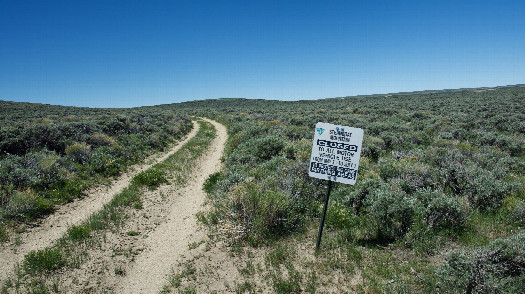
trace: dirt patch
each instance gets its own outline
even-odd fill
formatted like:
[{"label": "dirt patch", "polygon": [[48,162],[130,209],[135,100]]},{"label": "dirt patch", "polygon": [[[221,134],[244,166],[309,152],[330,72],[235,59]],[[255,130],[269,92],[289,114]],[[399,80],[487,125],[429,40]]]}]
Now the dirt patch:
[{"label": "dirt patch", "polygon": [[363,283],[362,269],[354,260],[342,258],[341,251],[337,250],[317,256],[315,252],[315,240],[290,237],[267,246],[255,247],[230,244],[228,239],[220,233],[215,236],[213,234],[183,258],[173,269],[173,273],[166,285],[170,286],[171,293],[293,293],[301,292],[312,293],[356,293]]},{"label": "dirt patch", "polygon": [[222,157],[227,136],[226,127],[216,122],[204,119],[213,124],[217,132],[217,136],[211,144],[211,149],[201,158],[189,180],[187,186],[169,196],[173,197],[168,214],[165,218],[155,229],[148,234],[148,238],[144,239],[145,250],[137,256],[134,263],[130,265],[116,289],[116,293],[156,293],[167,283],[167,276],[171,271],[172,267],[186,255],[190,254],[189,244],[198,243],[207,236],[198,224],[195,216],[202,208],[206,196],[202,186],[209,175],[220,170],[221,166],[220,158]]},{"label": "dirt patch", "polygon": [[17,235],[13,242],[0,247],[0,259],[2,262],[0,265],[0,280],[4,280],[13,269],[15,265],[23,260],[24,256],[32,250],[38,250],[51,246],[55,241],[63,236],[67,232],[68,227],[79,224],[101,208],[112,199],[117,194],[127,187],[134,176],[140,172],[149,168],[155,164],[164,160],[177,151],[196,134],[199,128],[198,124],[194,122],[193,130],[187,135],[185,139],[172,148],[165,154],[156,154],[145,160],[146,164],[138,165],[131,168],[131,171],[121,176],[117,179],[113,181],[107,186],[100,186],[90,189],[86,194],[87,196],[62,206],[57,209],[55,213],[41,220],[32,227]]}]

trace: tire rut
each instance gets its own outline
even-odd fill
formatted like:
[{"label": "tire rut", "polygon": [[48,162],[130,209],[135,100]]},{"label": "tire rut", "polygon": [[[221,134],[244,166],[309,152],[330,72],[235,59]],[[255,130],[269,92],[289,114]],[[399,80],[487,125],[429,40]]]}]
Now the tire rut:
[{"label": "tire rut", "polygon": [[116,293],[158,293],[167,282],[167,276],[180,259],[184,256],[190,254],[189,244],[203,240],[205,233],[199,227],[195,216],[202,208],[206,196],[202,188],[205,181],[211,173],[220,171],[222,157],[227,137],[226,127],[212,120],[204,119],[215,127],[217,135],[211,144],[210,150],[203,156],[199,160],[196,167],[190,177],[189,183],[175,192],[179,195],[171,203],[166,221],[161,224],[152,231],[145,243],[145,250],[126,268],[126,275],[121,278],[116,288]]}]

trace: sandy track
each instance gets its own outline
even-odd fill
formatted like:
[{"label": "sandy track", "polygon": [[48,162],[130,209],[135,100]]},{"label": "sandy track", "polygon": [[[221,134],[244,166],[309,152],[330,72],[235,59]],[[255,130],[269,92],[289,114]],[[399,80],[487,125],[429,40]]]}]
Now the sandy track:
[{"label": "sandy track", "polygon": [[116,195],[129,185],[132,178],[140,172],[149,168],[155,164],[163,161],[182,147],[187,142],[197,134],[200,125],[194,121],[192,130],[183,141],[179,143],[168,152],[160,156],[154,155],[146,160],[147,164],[135,166],[132,171],[121,176],[106,187],[99,187],[89,190],[86,197],[62,206],[53,214],[42,220],[38,226],[26,230],[25,232],[18,235],[21,241],[20,245],[11,244],[0,247],[0,280],[4,280],[13,269],[15,265],[23,260],[24,256],[32,250],[39,250],[51,246],[53,242],[62,237],[70,226],[79,224],[93,214],[98,211]]},{"label": "sandy track", "polygon": [[172,204],[167,218],[167,222],[163,223],[150,233],[145,245],[146,250],[140,254],[117,286],[116,293],[158,293],[167,282],[166,276],[170,274],[171,270],[182,257],[191,253],[188,245],[192,242],[203,240],[205,233],[199,230],[195,214],[201,210],[205,199],[205,193],[202,189],[204,182],[209,175],[220,170],[221,166],[220,158],[223,154],[225,144],[227,137],[227,132],[224,126],[212,120],[203,119],[213,124],[217,131],[217,136],[211,144],[211,149],[199,161],[187,185],[178,191]]}]

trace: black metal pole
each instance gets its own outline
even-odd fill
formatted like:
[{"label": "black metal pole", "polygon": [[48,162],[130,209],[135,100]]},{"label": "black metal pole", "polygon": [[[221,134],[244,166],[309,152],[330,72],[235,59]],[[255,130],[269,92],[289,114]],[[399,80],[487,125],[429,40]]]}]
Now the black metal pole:
[{"label": "black metal pole", "polygon": [[323,212],[319,229],[318,233],[316,246],[316,250],[319,250],[321,240],[322,236],[323,227],[324,227],[325,218],[327,210],[328,203],[332,185],[332,181],[330,179],[329,182],[323,210]]}]

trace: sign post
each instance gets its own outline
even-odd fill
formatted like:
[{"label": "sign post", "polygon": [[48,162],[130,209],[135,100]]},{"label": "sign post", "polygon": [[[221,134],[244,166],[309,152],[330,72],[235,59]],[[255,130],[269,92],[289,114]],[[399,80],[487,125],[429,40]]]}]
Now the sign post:
[{"label": "sign post", "polygon": [[329,199],[330,194],[332,185],[332,181],[329,181],[328,184],[327,194],[325,199],[323,211],[321,221],[318,232],[316,246],[316,250],[318,250],[319,249],[322,236],[323,227],[324,227],[325,218],[327,210]]},{"label": "sign post", "polygon": [[364,133],[362,129],[319,122],[316,124],[309,170],[309,176],[330,181],[329,182],[316,244],[316,250],[319,250],[332,184],[332,182],[338,182],[351,185],[355,184],[357,175],[362,143]]}]

